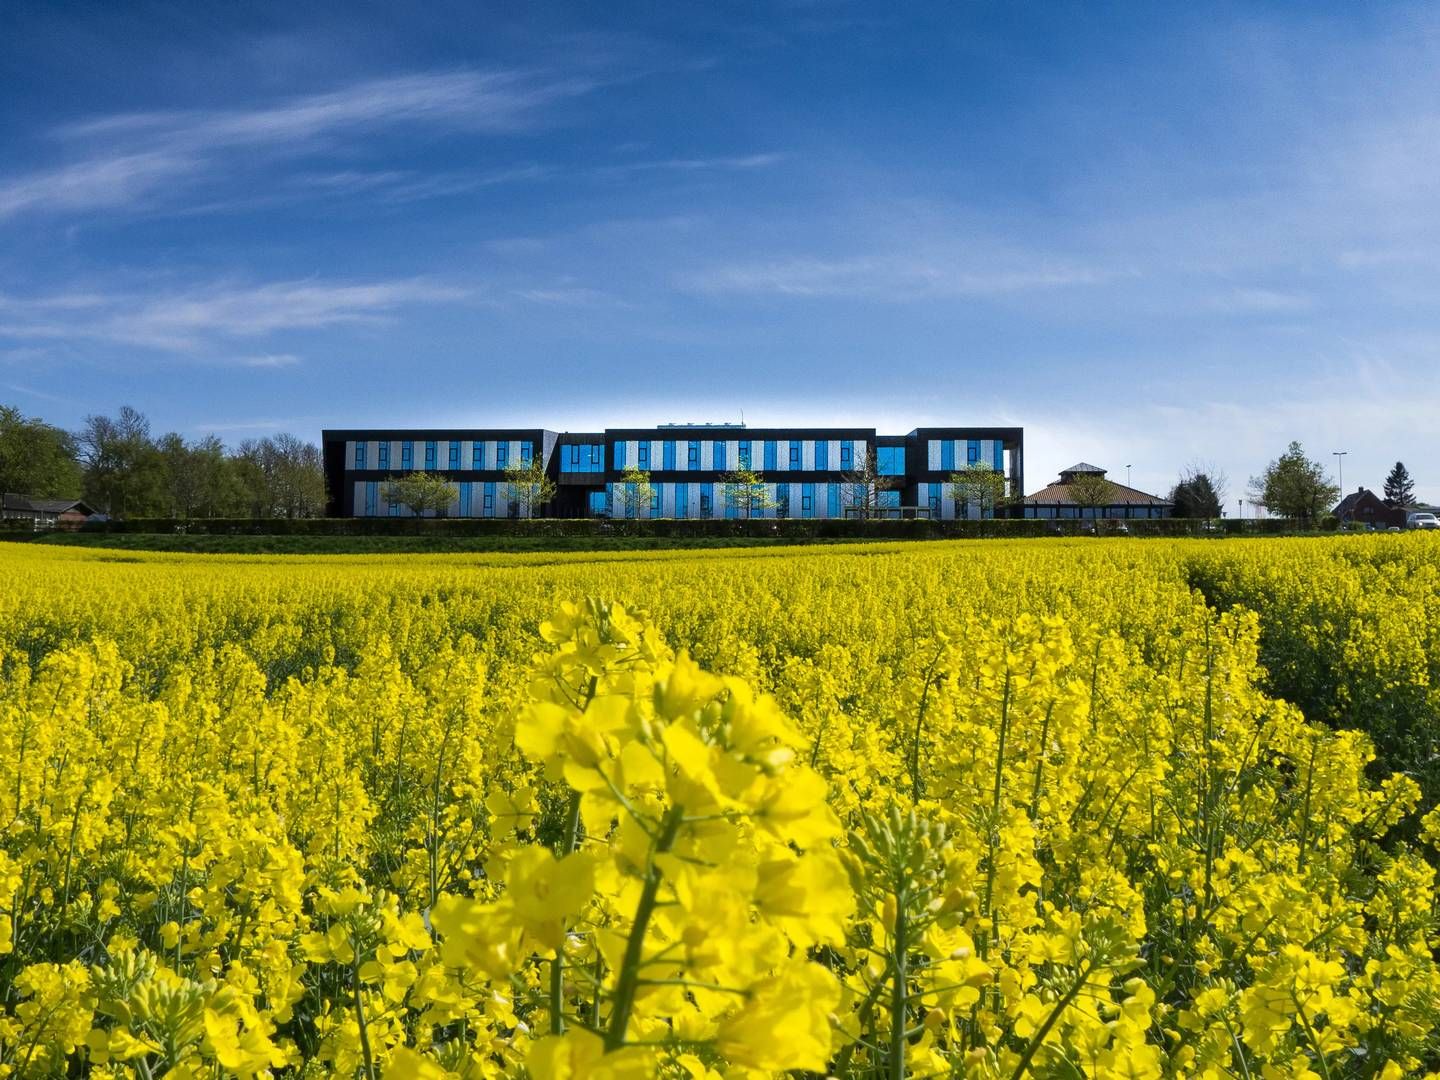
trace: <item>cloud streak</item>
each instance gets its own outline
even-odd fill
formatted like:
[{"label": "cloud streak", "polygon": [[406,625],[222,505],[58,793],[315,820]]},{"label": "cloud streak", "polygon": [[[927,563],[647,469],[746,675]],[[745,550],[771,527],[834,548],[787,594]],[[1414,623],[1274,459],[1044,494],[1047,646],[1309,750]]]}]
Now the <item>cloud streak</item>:
[{"label": "cloud streak", "polygon": [[720,265],[682,278],[682,286],[707,295],[763,295],[808,298],[852,298],[897,301],[951,297],[984,297],[1032,290],[1094,285],[1114,276],[1102,270],[1047,258],[981,267],[959,260],[905,255],[881,254],[840,257],[832,259],[801,257]]},{"label": "cloud streak", "polygon": [[[364,283],[337,283],[308,280],[275,282],[256,286],[213,286],[204,289],[145,297],[133,294],[53,296],[28,299],[0,296],[0,339],[84,339],[178,351],[199,350],[221,339],[231,340],[266,336],[283,331],[308,330],[389,321],[403,308],[415,305],[459,302],[473,295],[470,290],[420,278]],[[286,354],[250,358],[250,366],[282,366],[297,359]]]},{"label": "cloud streak", "polygon": [[[76,161],[19,175],[0,176],[0,221],[25,213],[90,211],[135,206],[153,198],[201,183],[227,166],[246,167],[256,154],[294,157],[316,153],[351,138],[415,126],[492,135],[528,130],[543,122],[544,110],[561,101],[587,94],[600,84],[593,79],[548,77],[520,71],[486,72],[463,71],[411,75],[360,82],[332,92],[294,97],[277,104],[245,110],[194,110],[119,114],[65,126],[53,133],[57,142],[79,154]],[[442,190],[464,190],[514,177],[463,177],[459,188],[441,183]],[[415,198],[426,195],[422,180],[410,180]]]}]

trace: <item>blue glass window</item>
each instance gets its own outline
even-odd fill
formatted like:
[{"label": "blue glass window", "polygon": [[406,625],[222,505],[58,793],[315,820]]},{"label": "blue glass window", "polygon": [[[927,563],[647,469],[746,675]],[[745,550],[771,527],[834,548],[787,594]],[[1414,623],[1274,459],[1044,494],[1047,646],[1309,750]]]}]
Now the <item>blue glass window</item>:
[{"label": "blue glass window", "polygon": [[459,515],[465,517],[472,516],[472,508],[473,484],[469,482],[462,482],[459,486],[460,488],[459,505]]},{"label": "blue glass window", "polygon": [[802,517],[811,518],[815,516],[815,483],[807,483],[802,486]]},{"label": "blue glass window", "polygon": [[623,441],[618,441],[613,444],[614,467],[618,470],[623,470],[626,466],[626,443]]},{"label": "blue glass window", "polygon": [[494,509],[496,489],[496,484],[493,482],[489,482],[484,485],[483,494],[483,515],[488,517],[494,515]]},{"label": "blue glass window", "polygon": [[424,459],[424,467],[428,470],[434,470],[437,466],[437,442],[433,440],[425,442]]},{"label": "blue glass window", "polygon": [[509,445],[508,441],[497,441],[496,464],[497,469],[505,469],[508,464],[508,459]]},{"label": "blue glass window", "polygon": [[453,440],[449,442],[448,457],[448,468],[457,470],[460,466],[460,445],[458,441]]},{"label": "blue glass window", "polygon": [[700,493],[700,505],[699,509],[701,518],[710,518],[712,514],[713,484],[701,484]]},{"label": "blue glass window", "polygon": [[387,470],[390,466],[390,443],[387,441],[381,441],[378,447],[378,468]]},{"label": "blue glass window", "polygon": [[354,462],[354,469],[366,469],[366,463],[367,445],[364,441],[355,443]]},{"label": "blue glass window", "polygon": [[840,485],[832,483],[826,485],[827,491],[827,517],[832,518],[841,518],[840,497]]},{"label": "blue glass window", "polygon": [[664,470],[674,470],[676,467],[676,442],[672,440],[663,442],[662,453],[662,466]]},{"label": "blue glass window", "polygon": [[946,439],[941,442],[941,469],[947,471],[955,469],[955,441]]},{"label": "blue glass window", "polygon": [[637,454],[637,467],[642,470],[649,470],[650,466],[650,440],[643,440],[638,443]]},{"label": "blue glass window", "polygon": [[879,446],[877,450],[877,471],[879,475],[894,476],[903,476],[905,472],[905,448],[901,446]]},{"label": "blue glass window", "polygon": [[485,467],[485,444],[481,441],[477,441],[473,443],[472,454],[472,469],[477,470],[483,470]]},{"label": "blue glass window", "polygon": [[972,439],[967,441],[967,464],[978,464],[980,460],[980,440]]},{"label": "blue glass window", "polygon": [[739,468],[745,470],[751,469],[751,444],[749,440],[743,440],[739,442],[738,448]]},{"label": "blue glass window", "polygon": [[560,471],[566,473],[580,473],[603,472],[604,453],[602,444],[583,444],[575,443],[561,449],[558,455]]},{"label": "blue glass window", "polygon": [[687,462],[687,468],[693,470],[700,468],[700,445],[699,441],[693,440],[688,441]]},{"label": "blue glass window", "polygon": [[659,487],[652,485],[652,491],[650,505],[650,517],[659,517],[661,513],[661,493]]},{"label": "blue glass window", "polygon": [[680,518],[684,518],[688,516],[688,484],[684,483],[677,483],[674,488],[675,492],[675,517]]},{"label": "blue glass window", "polygon": [[593,515],[603,515],[609,512],[609,501],[608,492],[604,490],[590,492],[588,498],[589,512]]},{"label": "blue glass window", "polygon": [[997,439],[993,444],[993,466],[995,470],[1003,472],[1004,468],[1004,449],[1003,444]]},{"label": "blue glass window", "polygon": [[788,518],[790,513],[790,484],[778,484],[776,491],[776,518]]},{"label": "blue glass window", "polygon": [[388,502],[388,513],[390,517],[400,516],[400,512],[401,508],[399,503],[395,502]]},{"label": "blue glass window", "polygon": [[854,469],[854,444],[852,440],[842,440],[840,450],[840,468],[844,471],[849,471]]},{"label": "blue glass window", "polygon": [[413,468],[413,441],[402,441],[401,468],[408,470]]},{"label": "blue glass window", "polygon": [[774,440],[766,440],[764,444],[764,463],[763,468],[767,471],[774,471],[778,469],[778,443]]},{"label": "blue glass window", "polygon": [[520,459],[522,463],[526,464],[530,463],[533,457],[533,443],[527,440],[520,443]]},{"label": "blue glass window", "polygon": [[713,442],[713,469],[717,471],[724,471],[727,467],[727,443],[720,441]]},{"label": "blue glass window", "polygon": [[365,486],[365,516],[376,516],[377,512],[378,488],[378,483],[374,482],[367,482]]},{"label": "blue glass window", "polygon": [[829,460],[828,456],[829,446],[828,440],[817,440],[814,444],[814,468],[817,470],[826,471],[829,467]]},{"label": "blue glass window", "polygon": [[798,470],[801,466],[801,442],[798,440],[791,440],[789,444],[789,468],[792,470]]},{"label": "blue glass window", "polygon": [[[941,512],[941,494],[940,496],[941,485],[932,483],[928,487],[929,493],[929,507],[932,517],[940,518]],[[953,447],[953,443],[948,442],[945,444]],[[951,456],[953,462],[953,448]]]},{"label": "blue glass window", "polygon": [[900,505],[900,492],[894,490],[876,492],[876,502],[878,506],[889,508],[898,508]]}]

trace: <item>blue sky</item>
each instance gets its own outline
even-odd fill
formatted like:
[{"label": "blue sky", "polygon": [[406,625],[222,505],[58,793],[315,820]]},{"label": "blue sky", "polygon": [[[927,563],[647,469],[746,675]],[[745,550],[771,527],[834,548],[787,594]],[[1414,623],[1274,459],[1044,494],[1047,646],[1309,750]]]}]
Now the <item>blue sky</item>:
[{"label": "blue sky", "polygon": [[1202,459],[1229,474],[1231,514],[1246,480],[1295,437],[1317,458],[1345,448],[1345,484],[1379,486],[1391,462],[1406,460],[1424,497],[1440,501],[1440,19],[1434,5],[871,3],[807,0],[775,4],[63,4],[10,0],[0,11],[0,399],[65,426],[130,403],[161,429],[238,439],[285,429],[316,440],[321,426],[546,424],[563,430],[684,420],[872,424],[892,433],[925,424],[1024,424],[1032,490],[1076,459],[1132,471],[1136,487],[1166,491],[1183,464]]}]

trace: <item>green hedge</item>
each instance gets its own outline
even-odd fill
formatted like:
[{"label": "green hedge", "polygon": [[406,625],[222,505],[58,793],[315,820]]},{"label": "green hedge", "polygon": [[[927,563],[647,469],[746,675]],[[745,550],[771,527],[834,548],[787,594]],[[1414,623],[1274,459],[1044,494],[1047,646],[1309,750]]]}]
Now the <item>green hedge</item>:
[{"label": "green hedge", "polygon": [[785,519],[775,520],[683,519],[626,520],[618,519],[451,519],[378,517],[329,519],[132,519],[83,525],[85,532],[134,533],[189,535],[432,536],[457,537],[644,537],[697,539],[723,537],[744,537],[790,539],[915,539],[1048,536],[1059,535],[1208,536],[1295,532],[1295,523],[1280,520],[1203,522],[1185,519],[1138,520],[1098,522],[1002,519],[981,521]]}]

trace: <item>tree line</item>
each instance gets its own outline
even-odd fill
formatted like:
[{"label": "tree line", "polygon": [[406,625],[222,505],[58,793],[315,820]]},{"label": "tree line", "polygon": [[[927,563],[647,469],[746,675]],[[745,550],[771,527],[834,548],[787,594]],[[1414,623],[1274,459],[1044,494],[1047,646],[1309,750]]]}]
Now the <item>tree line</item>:
[{"label": "tree line", "polygon": [[213,434],[189,440],[175,431],[155,436],[146,415],[126,405],[115,416],[89,415],[74,433],[24,414],[15,407],[0,404],[0,490],[41,498],[80,498],[97,511],[117,517],[219,518],[223,517],[292,518],[319,516],[325,510],[326,496],[321,453],[317,447],[290,434],[245,440],[230,449]]}]

